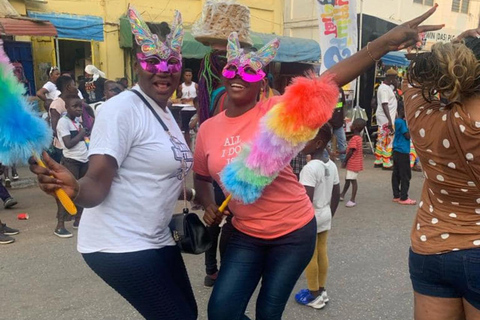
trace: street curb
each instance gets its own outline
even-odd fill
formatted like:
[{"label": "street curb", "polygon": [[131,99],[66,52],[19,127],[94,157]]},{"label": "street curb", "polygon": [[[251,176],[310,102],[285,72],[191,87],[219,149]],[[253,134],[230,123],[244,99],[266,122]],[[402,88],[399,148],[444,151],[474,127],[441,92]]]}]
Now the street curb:
[{"label": "street curb", "polygon": [[23,178],[17,181],[12,181],[11,184],[11,188],[7,188],[10,189],[20,189],[32,187],[38,185],[37,179],[32,177],[33,178]]}]

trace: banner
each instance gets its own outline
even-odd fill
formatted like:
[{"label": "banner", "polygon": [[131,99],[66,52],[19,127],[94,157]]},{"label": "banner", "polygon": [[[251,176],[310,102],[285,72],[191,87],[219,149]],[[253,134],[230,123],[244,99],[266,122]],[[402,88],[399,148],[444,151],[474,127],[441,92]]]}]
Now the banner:
[{"label": "banner", "polygon": [[[323,72],[339,62],[353,55],[357,50],[357,12],[356,0],[317,0],[319,16],[320,42],[322,60],[321,61],[321,72]],[[352,81],[347,89],[355,90],[356,81]]]}]

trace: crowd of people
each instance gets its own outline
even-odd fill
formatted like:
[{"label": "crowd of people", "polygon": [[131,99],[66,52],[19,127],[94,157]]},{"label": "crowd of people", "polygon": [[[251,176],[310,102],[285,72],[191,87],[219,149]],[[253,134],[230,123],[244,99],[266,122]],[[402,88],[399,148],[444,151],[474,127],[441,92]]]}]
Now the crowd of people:
[{"label": "crowd of people", "polygon": [[[127,91],[121,83],[107,80],[100,70],[92,66],[86,67],[87,79],[77,87],[74,79],[55,68],[48,70],[49,81],[36,95],[44,101],[54,136],[52,148],[43,154],[47,168],[40,167],[33,158],[29,169],[38,176],[40,188],[51,196],[59,188],[65,190],[79,209],[72,226],[78,229],[78,249],[88,266],[147,319],[198,319],[197,304],[181,253],[171,234],[169,223],[178,200],[187,200],[204,209],[203,218],[213,244],[205,254],[205,286],[213,287],[208,306],[208,320],[249,319],[245,311],[255,289],[260,284],[254,319],[280,319],[300,275],[305,272],[308,287],[293,295],[299,304],[321,310],[330,299],[326,290],[328,267],[327,239],[337,207],[342,200],[349,209],[357,206],[358,177],[364,168],[363,133],[367,124],[363,118],[353,119],[348,144],[344,128],[345,95],[341,89],[330,121],[322,126],[288,167],[284,168],[252,205],[232,200],[225,211],[218,209],[226,197],[220,173],[239,153],[243,144],[254,139],[265,112],[274,106],[277,93],[270,89],[265,71],[277,48],[271,43],[257,52],[249,48],[248,32],[231,35],[244,47],[236,52],[223,34],[202,40],[213,49],[202,59],[199,84],[192,81],[193,71],[183,66],[181,47],[183,32],[181,14],[177,12],[172,25],[146,23],[134,8],[130,7],[127,13],[135,39],[133,51],[137,84]],[[425,181],[411,237],[409,265],[415,300],[415,319],[478,319],[480,315],[480,268],[479,176],[477,139],[480,117],[477,107],[480,83],[480,32],[467,31],[450,44],[436,44],[430,52],[415,56],[403,83],[403,103],[399,104],[394,89],[399,87],[397,72],[390,68],[378,89],[376,118],[379,128],[374,165],[392,171],[392,201],[405,205],[417,204],[409,195],[412,142],[423,166]],[[392,29],[349,58],[338,63],[319,77],[332,79],[339,88],[353,80],[389,52],[418,45],[419,33],[441,29],[441,25],[420,25],[437,10],[435,6],[425,14]],[[57,224],[53,233],[60,238],[73,237],[64,224],[71,218],[57,199]],[[0,244],[12,242],[17,231],[0,222]],[[0,197],[8,209],[17,203],[0,183]],[[190,170],[194,175],[194,188],[183,191],[182,186]],[[335,159],[347,172],[343,191]],[[180,121],[170,110],[171,103],[181,103]],[[192,129],[197,130],[195,140],[189,135]],[[346,198],[351,185],[351,198]],[[217,260],[217,245],[221,255]]]}]

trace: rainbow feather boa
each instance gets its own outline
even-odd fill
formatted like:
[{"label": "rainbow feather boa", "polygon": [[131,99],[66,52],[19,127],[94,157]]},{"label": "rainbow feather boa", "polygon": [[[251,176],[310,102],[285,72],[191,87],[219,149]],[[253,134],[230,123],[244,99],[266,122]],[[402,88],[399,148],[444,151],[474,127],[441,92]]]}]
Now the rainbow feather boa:
[{"label": "rainbow feather boa", "polygon": [[252,142],[243,145],[242,150],[234,160],[224,168],[220,175],[222,183],[226,191],[231,194],[233,198],[247,204],[255,202],[261,195],[264,188],[270,184],[278,175],[303,148],[307,142],[315,137],[320,127],[324,125],[331,117],[338,98],[338,86],[333,80],[333,75],[325,75],[320,78],[311,75],[307,77],[298,77],[287,87],[284,95],[278,98],[278,102],[263,116],[260,122],[259,129]]},{"label": "rainbow feather boa", "polygon": [[26,90],[23,84],[18,81],[13,72],[13,67],[3,48],[3,43],[0,39],[0,162],[6,165],[11,165],[17,163],[26,163],[34,151],[40,154],[42,150],[49,147],[52,139],[52,133],[47,123],[35,114],[31,105],[25,96]]}]

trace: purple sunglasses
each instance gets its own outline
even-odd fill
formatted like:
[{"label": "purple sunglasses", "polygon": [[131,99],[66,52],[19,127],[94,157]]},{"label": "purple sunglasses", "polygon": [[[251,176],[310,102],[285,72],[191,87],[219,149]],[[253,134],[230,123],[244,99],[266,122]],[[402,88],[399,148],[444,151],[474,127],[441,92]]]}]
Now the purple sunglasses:
[{"label": "purple sunglasses", "polygon": [[150,73],[156,74],[159,73],[176,73],[182,71],[182,63],[181,59],[174,56],[171,56],[166,60],[161,59],[157,56],[146,56],[142,53],[138,53],[136,55],[142,69]]}]

